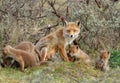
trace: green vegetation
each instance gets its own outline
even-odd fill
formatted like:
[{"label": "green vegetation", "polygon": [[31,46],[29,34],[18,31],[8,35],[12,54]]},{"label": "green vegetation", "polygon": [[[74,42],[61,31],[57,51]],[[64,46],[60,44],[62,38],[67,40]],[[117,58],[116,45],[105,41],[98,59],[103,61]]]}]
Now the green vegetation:
[{"label": "green vegetation", "polygon": [[28,68],[24,71],[26,72],[22,72],[18,69],[8,68],[1,68],[0,71],[0,83],[112,83],[114,82],[119,83],[120,81],[119,79],[120,75],[118,72],[120,72],[120,68],[112,69],[111,70],[107,72],[103,72],[95,69],[93,65],[92,66],[84,64],[84,63],[80,61],[81,62],[73,62],[75,63],[71,62],[67,63],[68,62],[60,62],[54,61],[56,62],[51,62],[47,65],[43,65],[38,67]]},{"label": "green vegetation", "polygon": [[115,51],[117,50],[113,51],[111,54],[110,61],[110,66],[113,68],[120,67],[120,51]]}]

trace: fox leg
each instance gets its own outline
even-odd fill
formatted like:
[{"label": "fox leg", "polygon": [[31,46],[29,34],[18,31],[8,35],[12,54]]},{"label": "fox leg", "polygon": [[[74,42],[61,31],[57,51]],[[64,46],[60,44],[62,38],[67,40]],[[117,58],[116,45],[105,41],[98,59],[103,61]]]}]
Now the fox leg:
[{"label": "fox leg", "polygon": [[64,46],[59,46],[59,52],[61,53],[61,57],[65,60],[63,61],[69,61],[66,51]]},{"label": "fox leg", "polygon": [[37,62],[41,61],[40,60],[38,54],[35,52],[33,53],[36,61]]},{"label": "fox leg", "polygon": [[24,72],[24,66],[25,64],[22,58],[23,57],[19,57],[18,59],[17,57],[17,60],[19,63],[21,67],[21,71]]},{"label": "fox leg", "polygon": [[47,51],[48,51],[47,47],[43,47],[45,48],[42,48],[41,53],[41,61],[45,61],[47,56]]},{"label": "fox leg", "polygon": [[35,53],[37,54],[39,61],[41,59],[41,55],[39,50],[36,48],[35,49]]}]

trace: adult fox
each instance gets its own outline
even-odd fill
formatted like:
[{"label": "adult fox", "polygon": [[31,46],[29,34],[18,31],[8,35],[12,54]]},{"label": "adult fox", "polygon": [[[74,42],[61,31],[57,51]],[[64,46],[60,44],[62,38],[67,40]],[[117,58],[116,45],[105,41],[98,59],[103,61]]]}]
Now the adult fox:
[{"label": "adult fox", "polygon": [[51,57],[53,55],[58,51],[60,52],[61,56],[64,60],[65,61],[69,61],[68,57],[67,56],[66,51],[65,49],[67,45],[72,43],[74,39],[76,39],[78,36],[80,31],[80,27],[79,24],[80,26],[80,21],[74,22],[69,22],[65,21],[65,25],[63,27],[59,27],[56,31],[42,38],[37,42],[35,46],[36,46],[36,47],[39,51],[41,56],[41,60],[44,61]]}]

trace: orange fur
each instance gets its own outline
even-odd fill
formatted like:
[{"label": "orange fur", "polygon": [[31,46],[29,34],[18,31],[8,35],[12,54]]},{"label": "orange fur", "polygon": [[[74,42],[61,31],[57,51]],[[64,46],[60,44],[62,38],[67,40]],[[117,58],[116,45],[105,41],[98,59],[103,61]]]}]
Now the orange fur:
[{"label": "orange fur", "polygon": [[[15,49],[19,49],[30,53],[34,55],[36,59],[37,62],[41,61],[40,60],[39,51],[38,51],[36,47],[35,49],[35,47],[32,43],[28,41],[23,41],[25,42],[22,42],[14,47]],[[12,65],[15,66],[17,66],[15,61],[12,60],[10,56],[6,56],[8,57],[3,57],[3,62],[4,66],[8,66],[11,67]],[[16,65],[14,65],[14,64],[15,64]]]},{"label": "orange fur", "polygon": [[31,53],[18,49],[16,49],[12,47],[9,45],[8,45],[4,48],[3,53],[4,51],[4,56],[10,56],[16,60],[20,65],[21,67],[21,71],[24,71],[24,67],[31,66],[35,66],[39,65],[36,60],[34,56],[34,55],[31,54]]},{"label": "orange fur", "polygon": [[65,49],[68,44],[72,43],[75,38],[77,38],[80,31],[79,24],[79,22],[75,23],[77,22],[66,22],[66,25],[64,27],[60,27],[58,30],[42,38],[37,42],[36,46],[37,50],[38,48],[41,55],[41,60],[44,61],[48,59],[52,56],[58,51],[60,52],[61,56],[64,60],[65,61],[69,61],[68,57],[67,56],[66,51]]},{"label": "orange fur", "polygon": [[32,43],[28,41],[23,41],[25,42],[22,42],[16,46],[15,45],[15,49],[18,49],[23,50],[27,52],[32,53],[35,57],[37,62],[39,62],[40,58],[37,48],[36,49],[33,43],[32,45]]},{"label": "orange fur", "polygon": [[[86,63],[89,64],[91,63],[90,57],[84,52],[76,45],[70,45],[69,48],[69,53],[68,53],[70,57],[69,58],[69,59],[73,58],[75,58],[74,61],[75,59],[82,60]],[[72,60],[73,60],[74,59],[72,59]]]},{"label": "orange fur", "polygon": [[101,70],[102,71],[108,71],[109,69],[109,63],[110,53],[106,51],[101,51],[100,56],[97,57],[95,66],[96,68]]}]

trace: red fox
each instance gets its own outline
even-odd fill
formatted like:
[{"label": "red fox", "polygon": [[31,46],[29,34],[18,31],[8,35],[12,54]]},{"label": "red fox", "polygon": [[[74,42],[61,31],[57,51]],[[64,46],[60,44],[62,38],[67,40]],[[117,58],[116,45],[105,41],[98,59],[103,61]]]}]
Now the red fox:
[{"label": "red fox", "polygon": [[107,51],[101,51],[100,56],[97,57],[95,66],[96,68],[101,70],[102,71],[108,71],[109,69],[109,63],[110,53]]},{"label": "red fox", "polygon": [[78,45],[69,45],[69,47],[68,51],[69,49],[68,54],[69,60],[74,61],[79,60],[83,60],[86,64],[90,64],[91,62],[90,57],[84,52],[80,49]]},{"label": "red fox", "polygon": [[[39,54],[39,52],[32,43],[28,41],[23,41],[25,42],[22,42],[14,47],[15,49],[19,49],[33,54],[35,57],[37,62],[39,62],[40,58],[38,52]],[[18,66],[16,61],[13,60],[12,57],[8,56],[3,56],[3,65],[6,66],[13,67],[11,66],[17,67]],[[4,55],[4,54],[3,53],[3,55]]]},{"label": "red fox", "polygon": [[66,51],[65,49],[67,45],[72,43],[75,38],[77,38],[80,31],[80,26],[79,28],[80,22],[81,21],[75,22],[69,22],[65,21],[65,26],[63,27],[59,27],[59,29],[52,33],[42,38],[37,42],[35,46],[36,46],[36,47],[39,51],[41,56],[41,60],[43,61],[47,60],[50,56],[52,56],[58,51],[59,51],[61,55],[61,59],[62,57],[64,61],[69,61],[69,60],[67,56]]},{"label": "red fox", "polygon": [[15,49],[18,49],[26,51],[33,54],[35,57],[37,62],[39,62],[40,59],[39,52],[37,49],[37,47],[36,49],[33,43],[28,41],[23,41],[25,42],[22,42],[16,46],[15,45]]},{"label": "red fox", "polygon": [[3,49],[4,55],[5,56],[10,56],[16,60],[20,65],[21,67],[21,71],[24,71],[24,67],[33,66],[38,66],[39,65],[36,60],[34,55],[28,52],[18,49],[16,49],[12,47],[9,45],[8,45]]}]

